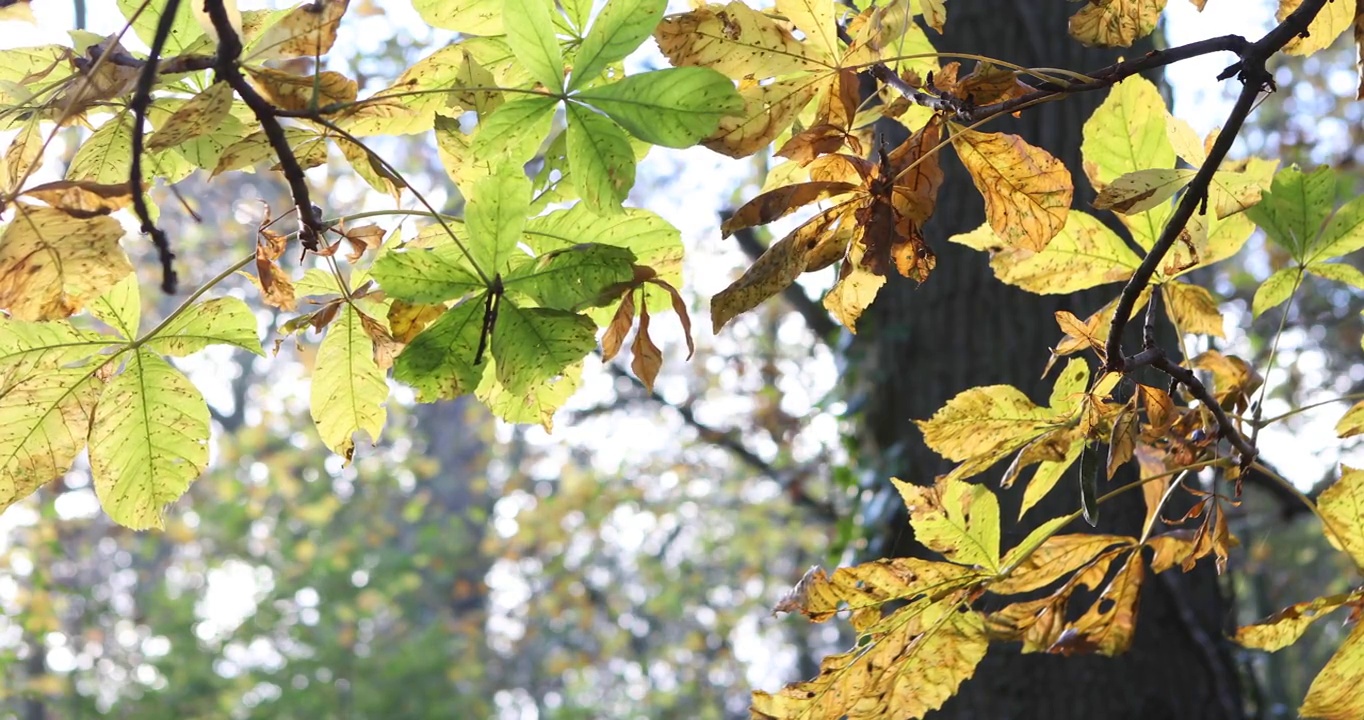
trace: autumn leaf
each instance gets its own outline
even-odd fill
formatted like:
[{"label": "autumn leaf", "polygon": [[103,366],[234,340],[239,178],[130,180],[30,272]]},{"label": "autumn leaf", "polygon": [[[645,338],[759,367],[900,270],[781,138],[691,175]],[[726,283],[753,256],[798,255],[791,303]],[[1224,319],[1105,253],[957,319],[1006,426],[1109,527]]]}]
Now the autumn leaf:
[{"label": "autumn leaf", "polygon": [[[1282,49],[1286,54],[1307,56],[1330,47],[1339,36],[1354,25],[1356,9],[1347,2],[1327,2],[1319,11],[1302,35],[1293,37]],[[1279,0],[1278,6],[1275,16],[1280,23],[1301,5],[1302,0]]]},{"label": "autumn leaf", "polygon": [[963,565],[980,567],[991,572],[998,572],[1000,525],[998,502],[993,493],[982,485],[968,483],[943,476],[930,488],[891,478],[907,507],[911,525],[914,529],[916,539],[930,549],[940,553],[949,561]]},{"label": "autumn leaf", "polygon": [[1299,711],[1304,718],[1323,718],[1327,720],[1349,720],[1364,716],[1364,688],[1359,681],[1360,673],[1364,666],[1364,624],[1356,622],[1348,635],[1313,681]]},{"label": "autumn leaf", "polygon": [[1342,465],[1340,477],[1320,494],[1317,502],[1318,510],[1325,523],[1325,534],[1333,546],[1347,553],[1357,566],[1364,567],[1364,470],[1357,469]]},{"label": "autumn leaf", "polygon": [[1299,602],[1285,608],[1257,623],[1237,628],[1234,638],[1237,643],[1245,647],[1273,652],[1296,643],[1311,625],[1334,611],[1346,605],[1357,605],[1364,597],[1360,591],[1350,593],[1316,598],[1310,601]]},{"label": "autumn leaf", "polygon": [[1154,31],[1167,0],[1090,0],[1069,21],[1070,36],[1086,45],[1104,47],[1127,47]]},{"label": "autumn leaf", "polygon": [[[925,597],[946,594],[963,587],[980,577],[979,573],[962,565],[907,557],[884,559],[836,569],[831,576],[819,567],[812,567],[794,588],[774,608],[774,612],[799,612],[815,622],[825,622],[841,610],[849,610],[857,617],[888,602],[900,600],[913,601]],[[872,617],[879,620],[879,613]]]},{"label": "autumn leaf", "polygon": [[1061,162],[1044,150],[1030,145],[1017,136],[1000,133],[983,133],[952,125],[953,145],[985,200],[988,223],[1007,244],[1040,253],[1065,225],[1073,194],[1070,173]]},{"label": "autumn leaf", "polygon": [[1364,433],[1364,401],[1353,405],[1338,422],[1335,429],[1339,438],[1347,438]]},{"label": "autumn leaf", "polygon": [[337,321],[331,324],[318,350],[312,373],[310,409],[320,436],[328,448],[350,462],[354,452],[353,434],[363,430],[373,443],[378,440],[386,419],[385,401],[388,396],[388,387],[384,375],[374,360],[374,342],[365,331],[360,311],[348,304],[343,307]]},{"label": "autumn leaf", "polygon": [[0,235],[0,308],[5,308],[18,320],[42,320],[68,317],[134,270],[118,243],[124,232],[120,221],[106,215],[78,218],[60,209],[16,204],[14,216]]},{"label": "autumn leaf", "polygon": [[1051,536],[1045,541],[1023,561],[1016,564],[1006,563],[1014,568],[1008,575],[990,585],[989,592],[1006,595],[1029,592],[1049,585],[1067,574],[1075,571],[1114,546],[1132,544],[1135,540],[1129,537],[1103,534],[1068,534]]}]

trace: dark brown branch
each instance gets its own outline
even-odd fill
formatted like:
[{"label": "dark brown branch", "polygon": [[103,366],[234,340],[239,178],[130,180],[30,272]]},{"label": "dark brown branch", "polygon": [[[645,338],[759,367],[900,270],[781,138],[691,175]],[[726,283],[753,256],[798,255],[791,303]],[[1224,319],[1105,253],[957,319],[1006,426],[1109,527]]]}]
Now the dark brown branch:
[{"label": "dark brown branch", "polygon": [[167,0],[158,21],[150,47],[148,58],[139,75],[135,93],[131,105],[134,115],[131,144],[131,164],[129,182],[134,211],[140,222],[140,231],[151,236],[162,266],[162,291],[168,294],[176,293],[177,277],[173,264],[175,257],[165,233],[151,217],[144,193],[142,178],[142,162],[145,149],[144,127],[152,90],[156,80],[158,61],[173,25],[180,0]]},{"label": "dark brown branch", "polygon": [[1185,386],[1191,395],[1203,404],[1213,416],[1216,423],[1218,436],[1227,440],[1239,454],[1242,467],[1246,467],[1255,460],[1258,451],[1232,423],[1224,410],[1192,370],[1172,361],[1160,347],[1151,347],[1122,361],[1127,372],[1147,365],[1164,373],[1174,381]]},{"label": "dark brown branch", "polygon": [[1107,370],[1123,371],[1122,335],[1137,300],[1196,210],[1205,205],[1210,182],[1235,140],[1262,90],[1272,86],[1272,77],[1264,64],[1294,37],[1304,34],[1312,20],[1329,0],[1306,0],[1276,27],[1259,40],[1246,48],[1239,63],[1223,73],[1235,72],[1243,84],[1236,102],[1206,159],[1187,188],[1161,235],[1129,280],[1119,299],[1111,325],[1105,353]]},{"label": "dark brown branch", "polygon": [[966,109],[957,113],[955,120],[964,124],[970,124],[992,116],[1011,113],[1033,105],[1066,95],[1105,89],[1129,77],[1196,57],[1217,52],[1232,52],[1242,56],[1252,45],[1244,38],[1235,34],[1195,42],[1169,49],[1150,52],[1140,57],[1120,62],[1087,74],[1093,81],[1069,83],[1063,86],[1027,76],[1020,79],[1024,82],[1038,88],[1035,92],[997,103]]},{"label": "dark brown branch", "polygon": [[193,0],[203,2],[219,39],[218,48],[214,68],[219,80],[226,81],[255,115],[278,158],[281,170],[290,187],[300,221],[299,237],[304,249],[318,251],[325,228],[318,216],[319,212],[312,204],[304,173],[289,145],[283,128],[278,119],[278,110],[248,83],[237,64],[243,48],[241,40],[233,27],[221,0]]}]

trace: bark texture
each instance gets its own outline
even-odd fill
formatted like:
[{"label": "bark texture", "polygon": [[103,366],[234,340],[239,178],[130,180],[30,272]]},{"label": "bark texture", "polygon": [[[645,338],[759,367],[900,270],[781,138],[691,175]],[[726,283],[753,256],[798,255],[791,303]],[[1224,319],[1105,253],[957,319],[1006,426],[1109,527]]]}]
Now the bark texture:
[{"label": "bark texture", "polygon": [[[911,420],[927,418],[958,392],[977,385],[1011,384],[1044,404],[1055,376],[1040,378],[1050,348],[1060,337],[1052,313],[1064,309],[1084,317],[1120,293],[1115,284],[1075,296],[1035,296],[1004,285],[993,277],[985,255],[945,242],[948,236],[976,228],[984,220],[983,201],[954,155],[943,163],[948,176],[926,236],[939,257],[938,269],[923,286],[894,278],[882,291],[848,353],[849,369],[859,385],[853,396],[862,412],[865,462],[882,483],[888,474],[925,484],[951,466],[927,449]],[[1192,572],[1145,576],[1134,648],[1120,658],[1021,655],[1016,646],[993,645],[971,681],[932,719],[1150,720],[1176,719],[1235,720],[1244,717],[1235,665],[1225,635],[1230,609],[1209,563]],[[977,52],[1023,65],[1090,70],[1111,63],[1120,53],[1082,47],[1067,36],[1067,19],[1078,6],[1053,0],[952,0],[945,36],[930,35],[939,51]],[[1094,193],[1080,170],[1081,126],[1105,96],[1101,91],[1026,110],[1021,119],[997,121],[980,129],[1015,133],[1057,155],[1074,173],[1077,207],[1088,207]],[[1012,524],[1028,474],[1001,497],[1005,550],[1040,520],[1078,508],[1078,481],[1071,472],[1043,504],[1030,511],[1023,527]],[[901,509],[890,519],[873,551],[877,556],[922,555]],[[1144,511],[1140,493],[1130,493],[1126,503],[1104,505],[1100,531],[1137,534]],[[999,468],[977,480],[996,484]],[[1150,47],[1125,49],[1129,57]]]}]

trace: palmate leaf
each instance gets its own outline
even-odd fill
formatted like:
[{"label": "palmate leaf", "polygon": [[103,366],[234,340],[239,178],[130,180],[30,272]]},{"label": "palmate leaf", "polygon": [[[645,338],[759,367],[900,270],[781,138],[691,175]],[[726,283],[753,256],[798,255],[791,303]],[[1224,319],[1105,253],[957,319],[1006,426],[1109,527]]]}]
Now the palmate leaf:
[{"label": "palmate leaf", "polygon": [[473,392],[479,385],[488,366],[474,364],[483,327],[485,307],[482,295],[465,299],[443,314],[413,338],[396,360],[394,366],[394,378],[414,388],[420,402],[433,402],[440,399],[450,399]]},{"label": "palmate leaf", "polygon": [[520,240],[530,200],[530,182],[517,166],[501,166],[491,175],[478,181],[469,194],[465,211],[465,226],[468,232],[467,247],[472,256],[470,260],[489,277],[504,271]]},{"label": "palmate leaf", "polygon": [[1299,710],[1303,718],[1322,718],[1328,720],[1349,720],[1364,716],[1364,686],[1358,681],[1364,670],[1364,623],[1357,622],[1341,645],[1313,681]]},{"label": "palmate leaf", "polygon": [[318,350],[312,373],[310,411],[324,444],[349,462],[354,454],[354,434],[358,431],[365,431],[373,442],[378,440],[386,420],[385,402],[389,393],[385,375],[374,360],[374,342],[365,330],[360,312],[350,304],[345,304],[335,322],[331,324]]},{"label": "palmate leaf", "polygon": [[518,266],[504,278],[503,284],[510,297],[524,296],[540,307],[577,312],[587,308],[610,304],[618,300],[617,295],[603,293],[604,289],[630,282],[633,277],[634,254],[629,249],[603,244],[585,244],[543,254],[531,262]]},{"label": "palmate leaf", "polygon": [[1303,173],[1295,165],[1284,169],[1275,174],[1270,189],[1263,195],[1260,203],[1248,211],[1249,218],[1263,230],[1271,241],[1288,251],[1290,256],[1304,264],[1332,214],[1339,181],[1331,168],[1321,167],[1310,173]]},{"label": "palmate leaf", "polygon": [[998,501],[993,493],[982,485],[969,483],[943,476],[933,487],[926,487],[891,478],[909,510],[910,522],[915,531],[915,537],[928,548],[940,553],[949,561],[967,566],[977,566],[991,573],[998,573],[1000,569],[1000,521]]},{"label": "palmate leaf", "polygon": [[503,24],[507,34],[507,41],[512,50],[526,66],[536,80],[552,91],[563,90],[564,74],[564,61],[561,48],[555,34],[550,14],[555,12],[550,0],[503,0],[503,15],[512,18],[512,22]]},{"label": "palmate leaf", "polygon": [[578,362],[596,346],[596,325],[586,316],[566,311],[543,308],[523,308],[504,298],[500,304],[497,321],[492,333],[490,349],[497,363],[496,376],[499,383],[512,395],[524,395],[536,386],[562,374],[568,366]]},{"label": "palmate leaf", "polygon": [[503,34],[504,0],[413,0],[413,6],[425,21],[435,27],[472,35],[490,36]]},{"label": "palmate leaf", "polygon": [[93,316],[111,327],[125,340],[137,339],[140,318],[141,304],[136,274],[130,273],[89,305],[89,310]]},{"label": "palmate leaf", "polygon": [[445,243],[433,248],[410,248],[385,252],[376,259],[371,269],[371,276],[381,284],[385,291],[394,297],[417,303],[435,303],[459,298],[468,293],[485,289],[485,284],[471,269],[462,249],[451,243]]},{"label": "palmate leaf", "polygon": [[162,354],[174,356],[185,356],[199,351],[211,345],[220,344],[233,345],[264,357],[264,353],[258,336],[255,316],[245,302],[237,298],[225,297],[212,299],[192,306],[172,319],[157,335],[147,341],[146,347]]},{"label": "palmate leaf", "polygon": [[567,156],[574,175],[574,181],[588,207],[598,214],[617,213],[634,184],[636,167],[634,156],[628,138],[613,120],[579,104],[571,102],[567,106],[568,123],[567,134]]},{"label": "palmate leaf", "polygon": [[165,506],[179,498],[208,464],[209,414],[206,402],[191,382],[159,356],[142,349],[130,354],[125,369],[108,383],[99,399],[90,428],[89,455],[95,492],[107,514],[120,524],[133,529],[160,527]]}]

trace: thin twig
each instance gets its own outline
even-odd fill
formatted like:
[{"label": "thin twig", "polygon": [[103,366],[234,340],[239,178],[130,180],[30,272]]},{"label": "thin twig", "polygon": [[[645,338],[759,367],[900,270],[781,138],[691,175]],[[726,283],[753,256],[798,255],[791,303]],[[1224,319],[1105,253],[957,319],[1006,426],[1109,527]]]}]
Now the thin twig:
[{"label": "thin twig", "polygon": [[168,294],[176,293],[177,277],[173,264],[175,257],[166,234],[151,217],[144,193],[142,178],[142,163],[144,151],[144,128],[148,108],[151,101],[151,93],[157,77],[157,64],[176,17],[176,13],[180,0],[166,0],[151,43],[148,58],[139,75],[135,94],[131,104],[134,115],[131,143],[131,164],[129,182],[134,211],[140,222],[141,233],[150,234],[162,267],[162,291]]},{"label": "thin twig", "polygon": [[233,27],[221,0],[202,0],[219,38],[218,50],[214,67],[218,80],[226,81],[255,115],[278,158],[281,170],[290,187],[300,222],[299,239],[306,250],[317,251],[326,228],[318,218],[318,212],[312,204],[304,173],[290,147],[283,128],[278,119],[278,110],[249,84],[237,63],[243,48],[241,39]]}]

